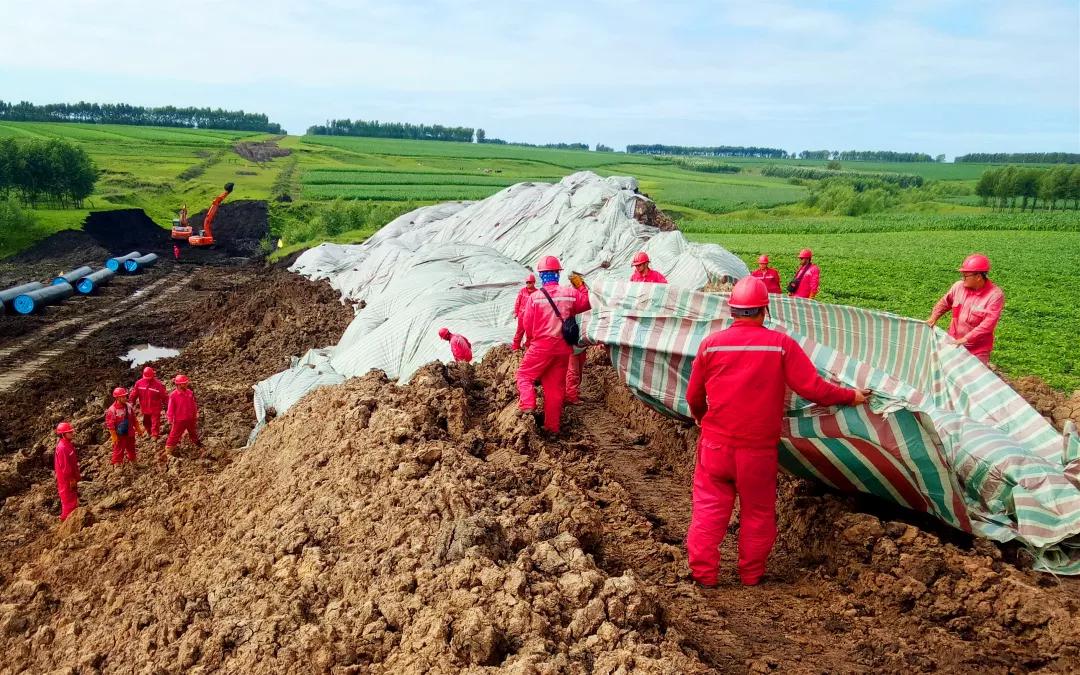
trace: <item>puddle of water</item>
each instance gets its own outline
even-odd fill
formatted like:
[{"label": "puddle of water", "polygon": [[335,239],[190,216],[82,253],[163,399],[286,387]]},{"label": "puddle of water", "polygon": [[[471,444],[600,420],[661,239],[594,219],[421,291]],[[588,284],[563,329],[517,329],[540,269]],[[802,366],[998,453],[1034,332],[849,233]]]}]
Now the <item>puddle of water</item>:
[{"label": "puddle of water", "polygon": [[120,360],[130,362],[132,368],[140,367],[146,364],[160,359],[178,356],[181,352],[176,349],[160,347],[148,344],[134,346],[127,354],[120,357]]}]

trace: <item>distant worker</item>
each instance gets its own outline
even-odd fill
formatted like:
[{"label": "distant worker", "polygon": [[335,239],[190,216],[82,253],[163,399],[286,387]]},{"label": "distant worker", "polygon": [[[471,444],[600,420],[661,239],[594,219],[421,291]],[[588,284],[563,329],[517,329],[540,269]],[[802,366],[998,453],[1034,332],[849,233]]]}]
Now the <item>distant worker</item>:
[{"label": "distant worker", "polygon": [[125,462],[135,462],[137,458],[136,451],[136,434],[142,432],[132,406],[128,401],[128,391],[122,387],[118,387],[113,390],[114,403],[106,410],[105,423],[112,441],[112,448],[111,465],[121,465]]},{"label": "distant worker", "polygon": [[174,259],[177,263],[180,261],[181,253],[179,245],[175,242],[173,245],[173,250]]},{"label": "distant worker", "polygon": [[74,430],[71,424],[65,421],[56,426],[56,433],[60,438],[55,449],[54,462],[54,469],[61,506],[60,521],[65,520],[78,505],[77,483],[81,480],[77,452],[73,442]]},{"label": "distant worker", "polygon": [[926,324],[934,326],[942,315],[952,312],[948,333],[954,340],[955,344],[964,346],[984,364],[988,364],[994,341],[994,332],[1004,306],[1005,299],[1002,289],[989,280],[990,260],[983,254],[972,254],[965,259],[958,271],[963,275],[935,305]]},{"label": "distant worker", "polygon": [[455,361],[464,362],[471,362],[473,358],[473,354],[471,344],[463,335],[451,333],[446,327],[439,329],[439,337],[450,342],[450,347],[452,355]]},{"label": "distant worker", "polygon": [[788,290],[792,296],[805,298],[814,299],[819,292],[820,280],[820,271],[817,265],[812,262],[812,249],[803,249],[799,254],[800,266],[788,286]]},{"label": "distant worker", "polygon": [[[586,356],[586,347],[573,345],[571,354],[568,361],[565,395],[565,403],[571,405],[579,405],[583,402],[580,397],[580,390]],[[574,288],[579,290],[585,286],[583,278],[579,273],[573,272],[570,277],[571,284]]]},{"label": "distant worker", "polygon": [[536,289],[535,281],[536,281],[535,275],[529,274],[526,278],[525,285],[520,289],[515,301],[514,314],[516,322],[516,330],[512,345],[512,350],[516,351],[522,348],[522,339],[524,336],[524,329],[521,321],[524,311],[525,306],[530,296]]},{"label": "distant worker", "polygon": [[635,270],[631,276],[630,281],[639,282],[646,282],[666,284],[668,282],[664,275],[657,271],[650,268],[651,261],[647,253],[642,251],[635,254],[632,263]]},{"label": "distant worker", "polygon": [[767,289],[770,294],[782,294],[781,276],[778,270],[769,266],[770,261],[768,255],[761,255],[758,259],[758,268],[751,272],[751,276],[762,280],[765,284]]},{"label": "distant worker", "polygon": [[687,400],[692,415],[701,427],[693,485],[693,507],[687,540],[688,560],[694,580],[706,587],[716,586],[720,559],[719,548],[725,536],[736,495],[740,504],[738,569],[743,585],[758,585],[765,572],[766,562],[776,537],[775,509],[778,461],[777,448],[781,435],[786,387],[818,405],[856,405],[865,402],[867,393],[830,384],[819,376],[814,365],[798,343],[786,334],[763,327],[769,296],[763,281],[747,276],[736,283],[728,302],[735,322],[729,328],[709,334],[699,346],[688,383]]},{"label": "distant worker", "polygon": [[170,425],[170,430],[163,450],[159,457],[159,461],[164,463],[175,450],[185,432],[199,451],[201,458],[203,451],[203,446],[197,431],[198,419],[198,406],[194,393],[189,387],[190,381],[187,376],[180,374],[173,379],[176,387],[169,396],[166,415]]},{"label": "distant worker", "polygon": [[519,393],[519,410],[528,413],[536,410],[536,394],[533,383],[540,380],[544,397],[544,428],[551,433],[559,433],[569,358],[574,351],[563,332],[565,322],[590,308],[588,289],[582,280],[580,288],[559,285],[560,261],[554,256],[544,256],[537,267],[542,285],[527,301],[522,321],[529,347],[516,373],[516,381]]},{"label": "distant worker", "polygon": [[142,373],[143,377],[134,384],[131,390],[131,397],[138,409],[143,427],[153,439],[157,440],[161,434],[161,414],[168,398],[168,393],[164,384],[156,378],[156,373],[152,367],[146,366]]}]

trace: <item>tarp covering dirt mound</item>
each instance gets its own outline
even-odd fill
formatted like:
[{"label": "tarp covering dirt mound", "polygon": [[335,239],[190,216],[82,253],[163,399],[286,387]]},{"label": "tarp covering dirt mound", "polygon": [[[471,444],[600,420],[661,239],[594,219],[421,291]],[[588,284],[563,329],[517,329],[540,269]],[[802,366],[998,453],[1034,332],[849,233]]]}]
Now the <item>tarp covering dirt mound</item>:
[{"label": "tarp covering dirt mound", "polygon": [[[874,390],[871,406],[822,410],[789,392],[780,463],[789,471],[817,479],[840,490],[865,492],[938,517],[954,527],[1002,542],[1016,539],[1032,549],[1040,569],[1080,575],[1080,440],[1070,422],[1063,436],[1003,381],[941,331],[919,321],[879,312],[773,295],[770,304],[769,325],[792,336],[804,347],[821,373],[848,386]],[[674,286],[600,282],[592,290],[593,311],[581,317],[586,340],[610,346],[612,362],[635,393],[662,412],[689,418],[686,390],[694,356],[703,337],[732,323],[726,295],[694,292]]]},{"label": "tarp covering dirt mound", "polygon": [[632,255],[639,250],[648,250],[654,265],[676,283],[695,288],[724,275],[737,279],[748,272],[742,260],[717,245],[690,244],[678,231],[662,231],[652,224],[659,216],[649,200],[636,192],[636,180],[579,172],[555,184],[518,183],[478,203],[459,202],[421,208],[393,220],[361,246],[326,244],[304,253],[290,269],[313,279],[326,279],[348,299],[367,303],[336,347],[306,355],[294,371],[257,386],[257,411],[261,421],[264,409],[284,410],[311,387],[380,369],[393,379],[408,380],[424,363],[449,357],[448,349],[436,334],[441,325],[467,336],[478,359],[495,345],[510,342],[515,330],[514,299],[527,274],[543,255],[558,254],[565,269],[583,272],[589,282],[630,276]]},{"label": "tarp covering dirt mound", "polygon": [[[261,200],[238,200],[221,203],[212,227],[216,243],[214,248],[231,256],[256,257],[260,252],[260,242],[269,235],[268,204]],[[190,218],[190,223],[196,232],[200,231],[207,211],[202,211]]]}]

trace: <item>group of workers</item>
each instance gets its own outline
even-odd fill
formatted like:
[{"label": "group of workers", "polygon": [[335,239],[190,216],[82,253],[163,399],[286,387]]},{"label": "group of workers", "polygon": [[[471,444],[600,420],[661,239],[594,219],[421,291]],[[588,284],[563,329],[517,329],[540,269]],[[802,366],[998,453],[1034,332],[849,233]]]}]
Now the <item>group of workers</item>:
[{"label": "group of workers", "polygon": [[[784,292],[779,272],[770,266],[769,256],[760,255],[756,270],[733,285],[727,302],[734,321],[730,327],[710,334],[701,342],[692,365],[687,394],[688,405],[700,430],[693,484],[691,521],[687,536],[688,561],[694,580],[706,588],[717,585],[720,551],[737,496],[741,505],[737,569],[743,585],[760,584],[776,535],[776,502],[778,454],[787,389],[822,406],[865,404],[870,391],[837,386],[824,380],[800,345],[787,334],[764,327],[770,295]],[[541,286],[530,273],[514,304],[517,327],[511,348],[527,348],[516,374],[520,411],[532,414],[536,407],[536,383],[544,389],[543,428],[558,434],[563,403],[578,403],[584,352],[566,326],[578,314],[590,308],[589,291],[580,275],[572,274],[570,286],[559,284],[561,265],[556,256],[544,256],[537,268]],[[927,322],[931,327],[947,312],[953,313],[948,336],[987,364],[1004,299],[1001,289],[989,280],[990,260],[982,254],[971,254],[958,269],[962,277],[936,304]],[[786,290],[793,297],[815,299],[820,289],[820,271],[809,248],[799,252],[799,266]],[[634,255],[632,282],[668,283],[664,275],[652,269],[646,252]],[[471,360],[472,353],[467,341],[443,328],[439,335],[450,342],[456,359]]]},{"label": "group of workers", "polygon": [[[198,433],[198,404],[187,375],[179,374],[172,380],[175,386],[171,394],[157,377],[153,367],[143,368],[142,377],[129,390],[118,386],[112,392],[113,403],[105,410],[105,427],[109,433],[112,444],[111,465],[118,466],[137,461],[136,440],[137,434],[152,438],[156,444],[162,433],[161,417],[164,410],[169,429],[165,443],[158,455],[159,462],[164,463],[175,450],[185,434],[202,454],[204,448]],[[78,505],[77,483],[81,480],[77,452],[74,442],[74,427],[64,420],[56,428],[56,434],[60,437],[55,451],[54,466],[61,507],[60,519],[65,520]]]}]

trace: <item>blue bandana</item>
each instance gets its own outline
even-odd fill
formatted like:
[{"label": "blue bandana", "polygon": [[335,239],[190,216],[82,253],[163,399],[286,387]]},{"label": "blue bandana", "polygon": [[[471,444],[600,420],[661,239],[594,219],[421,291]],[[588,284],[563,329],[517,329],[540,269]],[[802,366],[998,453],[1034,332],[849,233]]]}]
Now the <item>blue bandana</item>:
[{"label": "blue bandana", "polygon": [[559,279],[559,271],[542,271],[538,273],[543,284],[554,283],[558,283]]}]

